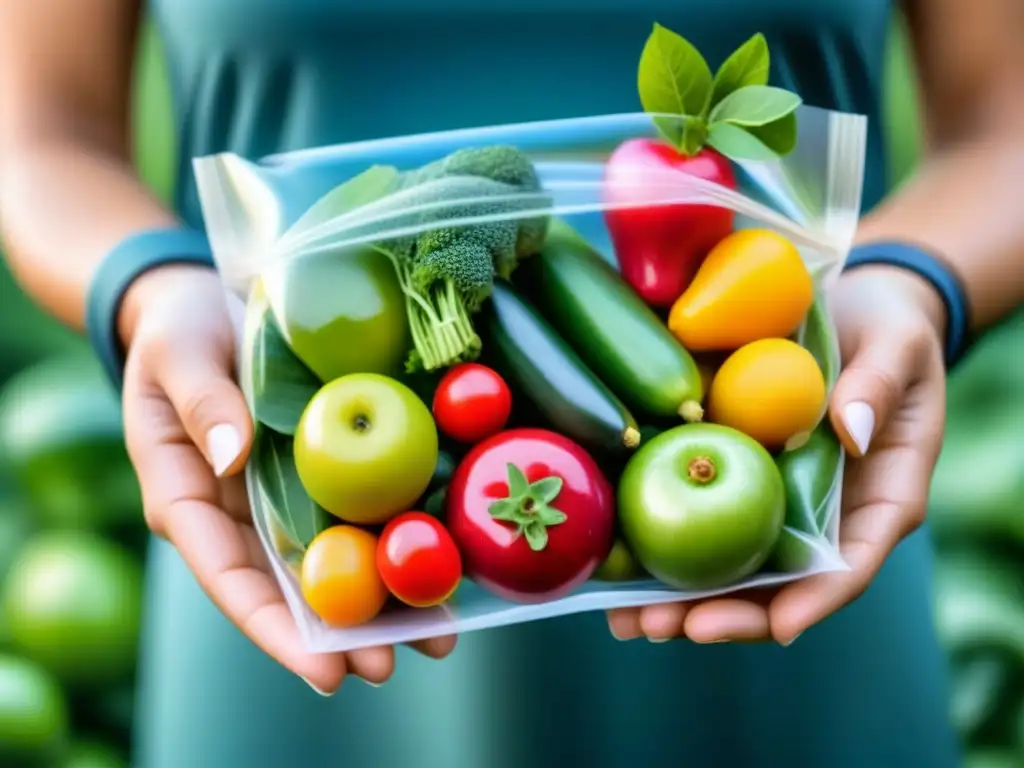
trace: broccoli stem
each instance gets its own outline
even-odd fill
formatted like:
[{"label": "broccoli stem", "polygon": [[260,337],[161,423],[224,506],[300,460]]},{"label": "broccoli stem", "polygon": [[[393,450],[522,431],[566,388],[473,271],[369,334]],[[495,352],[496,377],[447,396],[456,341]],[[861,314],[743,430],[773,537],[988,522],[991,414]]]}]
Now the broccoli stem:
[{"label": "broccoli stem", "polygon": [[436,285],[425,295],[411,286],[408,267],[397,258],[390,250],[378,247],[377,250],[388,257],[396,271],[400,287],[406,296],[406,312],[414,348],[406,365],[408,372],[432,371],[476,358],[482,348],[482,342],[475,330],[464,302],[453,282],[447,279]]}]

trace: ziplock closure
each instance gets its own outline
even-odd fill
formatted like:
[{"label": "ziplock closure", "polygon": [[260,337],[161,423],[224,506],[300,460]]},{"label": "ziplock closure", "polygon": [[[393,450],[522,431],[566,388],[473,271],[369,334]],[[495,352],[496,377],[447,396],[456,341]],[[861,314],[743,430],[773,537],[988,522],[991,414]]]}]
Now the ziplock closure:
[{"label": "ziplock closure", "polygon": [[[285,234],[262,263],[251,264],[257,273],[270,267],[274,262],[391,239],[415,236],[438,226],[438,221],[374,229],[372,225],[413,217],[426,212],[483,203],[511,202],[517,204],[515,212],[485,213],[444,218],[444,226],[455,227],[537,216],[588,213],[636,207],[638,202],[611,203],[602,199],[600,181],[546,181],[541,191],[533,193],[513,193],[484,198],[474,197],[457,198],[403,208],[396,204],[401,196],[417,189],[403,190],[292,237]],[[635,186],[645,194],[642,205],[707,204],[727,208],[749,218],[771,226],[798,244],[811,248],[838,260],[845,257],[846,240],[836,240],[813,231],[736,191],[694,176],[686,175],[684,187],[676,177],[673,183],[647,183]],[[555,163],[537,162],[536,166],[541,177],[552,176],[559,169],[589,167],[597,179],[604,163]],[[856,151],[833,152],[837,159],[835,169],[856,160]],[[848,185],[833,184],[830,176],[830,187],[848,195]],[[844,203],[838,196],[835,202],[829,202],[829,210]],[[837,209],[832,216],[838,220],[843,212]],[[631,185],[619,184],[618,189],[629,189]],[[657,197],[658,190],[666,190],[663,197]],[[574,196],[583,201],[572,202]]]}]

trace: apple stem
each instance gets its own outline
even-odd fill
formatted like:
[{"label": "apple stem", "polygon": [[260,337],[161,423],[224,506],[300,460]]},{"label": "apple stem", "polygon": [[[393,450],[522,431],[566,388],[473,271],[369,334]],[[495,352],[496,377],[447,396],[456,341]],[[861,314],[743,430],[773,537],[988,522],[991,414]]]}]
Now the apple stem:
[{"label": "apple stem", "polygon": [[691,460],[688,466],[688,474],[691,479],[701,484],[707,484],[713,480],[717,474],[715,465],[709,457],[702,456]]},{"label": "apple stem", "polygon": [[353,423],[353,428],[359,432],[366,432],[370,427],[370,421],[365,415],[361,414],[354,418]]}]

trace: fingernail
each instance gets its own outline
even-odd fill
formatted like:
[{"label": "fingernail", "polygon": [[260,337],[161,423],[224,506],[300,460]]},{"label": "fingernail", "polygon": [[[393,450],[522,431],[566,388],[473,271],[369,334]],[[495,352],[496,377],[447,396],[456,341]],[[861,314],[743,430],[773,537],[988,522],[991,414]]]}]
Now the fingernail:
[{"label": "fingernail", "polygon": [[236,428],[230,424],[221,424],[211,428],[207,434],[207,448],[214,471],[217,476],[221,476],[234,462],[241,452],[241,438]]},{"label": "fingernail", "polygon": [[730,639],[726,638],[722,638],[714,640],[706,641],[699,641],[700,644],[715,644],[728,643]]},{"label": "fingernail", "polygon": [[649,642],[652,643],[658,644],[667,642],[673,638],[670,637],[648,637]]},{"label": "fingernail", "polygon": [[875,414],[870,405],[861,401],[856,401],[847,404],[843,410],[843,421],[851,437],[862,455],[866,454],[870,443],[875,424]]},{"label": "fingernail", "polygon": [[383,686],[383,683],[379,683],[373,682],[364,678],[360,678],[369,686],[373,688],[379,688]]},{"label": "fingernail", "polygon": [[785,647],[790,647],[800,637],[802,633],[799,633],[793,637],[787,642],[782,644],[784,648]]},{"label": "fingernail", "polygon": [[322,690],[315,685],[307,679],[300,676],[303,681],[315,692],[319,695],[323,697],[329,697],[333,695],[333,692],[327,692]]}]

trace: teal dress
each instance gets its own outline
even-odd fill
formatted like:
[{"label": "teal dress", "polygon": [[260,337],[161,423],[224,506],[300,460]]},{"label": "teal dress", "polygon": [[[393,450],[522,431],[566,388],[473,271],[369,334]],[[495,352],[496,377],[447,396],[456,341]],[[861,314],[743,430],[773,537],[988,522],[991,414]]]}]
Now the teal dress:
[{"label": "teal dress", "polygon": [[[929,544],[924,531],[903,542],[869,591],[856,603],[809,631],[788,649],[766,645],[616,642],[599,613],[465,635],[451,658],[438,664],[401,648],[395,677],[378,690],[352,678],[333,699],[319,696],[252,646],[207,600],[172,548],[158,542],[152,547],[135,768],[282,768],[296,766],[499,768],[586,766],[739,766],[799,768],[951,767],[960,763],[955,738],[947,721],[945,661],[932,630]],[[637,110],[637,57],[654,20],[686,34],[715,63],[757,30],[770,41],[774,82],[796,89],[812,104],[868,114],[872,119],[865,203],[874,205],[884,193],[884,159],[878,121],[884,39],[891,10],[888,0],[196,0],[150,0],[169,57],[180,141],[178,208],[187,221],[202,225],[189,159],[225,149],[254,157],[293,148],[458,127]]]}]

